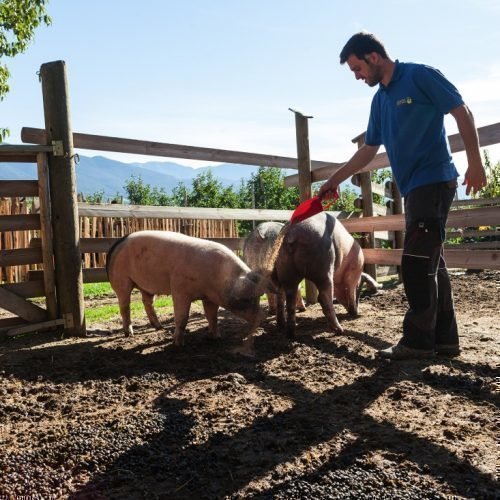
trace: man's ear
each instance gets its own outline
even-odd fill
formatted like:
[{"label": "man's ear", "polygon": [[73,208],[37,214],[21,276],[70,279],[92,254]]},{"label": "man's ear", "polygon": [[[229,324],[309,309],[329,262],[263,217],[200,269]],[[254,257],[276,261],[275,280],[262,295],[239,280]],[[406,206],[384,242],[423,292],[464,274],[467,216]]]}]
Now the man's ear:
[{"label": "man's ear", "polygon": [[369,64],[377,64],[380,60],[380,54],[379,54],[376,52],[372,52],[370,53],[365,55],[365,61]]}]

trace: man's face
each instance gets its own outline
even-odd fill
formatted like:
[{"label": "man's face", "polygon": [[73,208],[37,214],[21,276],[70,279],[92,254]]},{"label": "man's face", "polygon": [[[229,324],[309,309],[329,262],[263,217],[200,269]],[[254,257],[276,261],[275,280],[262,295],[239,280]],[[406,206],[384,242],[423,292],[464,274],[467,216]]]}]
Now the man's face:
[{"label": "man's face", "polygon": [[353,54],[348,57],[346,62],[357,80],[362,79],[365,83],[371,87],[376,86],[382,79],[382,70],[376,63],[376,54],[368,54],[365,59],[360,59]]}]

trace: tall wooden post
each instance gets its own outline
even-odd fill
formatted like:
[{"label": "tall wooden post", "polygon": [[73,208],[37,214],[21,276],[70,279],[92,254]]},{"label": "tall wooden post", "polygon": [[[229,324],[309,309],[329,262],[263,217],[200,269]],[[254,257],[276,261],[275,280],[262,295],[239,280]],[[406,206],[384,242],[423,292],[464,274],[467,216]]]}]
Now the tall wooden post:
[{"label": "tall wooden post", "polygon": [[72,336],[86,336],[84,310],[83,285],[76,190],[76,180],[72,130],[70,116],[69,96],[65,61],[56,61],[43,64],[40,69],[42,87],[47,144],[53,145],[53,152],[48,155],[49,179],[54,250],[56,291],[59,313],[65,323],[65,332]]},{"label": "tall wooden post", "polygon": [[[394,181],[389,181],[394,204],[393,214],[404,214],[404,206],[400,191]],[[404,231],[395,231],[395,248],[399,249],[403,248],[404,244]],[[397,266],[400,281],[402,281],[401,266]]]},{"label": "tall wooden post", "polygon": [[[289,108],[289,110],[293,112],[295,116],[296,138],[299,181],[299,194],[301,202],[311,198],[312,194],[311,169],[311,164],[309,144],[308,119],[313,117],[304,115],[300,112]],[[305,284],[306,298],[307,304],[313,304],[317,302],[318,291],[314,284],[307,279]]]},{"label": "tall wooden post", "polygon": [[[373,197],[370,172],[361,172],[359,175],[361,192],[363,204],[363,217],[371,217],[374,215],[373,206]],[[362,248],[375,248],[375,239],[373,233],[364,233],[364,239],[362,243]],[[376,279],[376,264],[365,264],[364,268],[366,273]],[[352,142],[357,144],[358,150],[364,144],[365,132],[352,140]]]}]

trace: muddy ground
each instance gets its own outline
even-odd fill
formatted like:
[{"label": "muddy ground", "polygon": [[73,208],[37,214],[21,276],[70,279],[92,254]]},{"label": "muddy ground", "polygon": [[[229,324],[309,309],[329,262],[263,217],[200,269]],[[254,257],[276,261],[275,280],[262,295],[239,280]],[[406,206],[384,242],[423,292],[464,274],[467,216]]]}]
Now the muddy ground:
[{"label": "muddy ground", "polygon": [[119,332],[119,322],[91,326],[88,338],[61,339],[53,332],[0,341],[0,499],[32,494],[32,498],[133,499],[137,498],[194,499],[454,498],[499,498],[496,468],[498,463],[499,347],[499,310],[500,272],[486,271],[476,274],[454,273],[453,280],[463,351],[459,358],[396,362],[378,359],[374,353],[397,341],[406,305],[401,284],[361,299],[360,317],[350,320],[340,306],[335,307],[346,333],[332,335],[317,304],[298,314],[297,340],[289,343],[276,329],[273,316],[266,320],[255,339],[254,358],[235,353],[245,331],[245,325],[230,314],[220,312],[222,339],[213,342],[206,338],[206,323],[199,309],[194,308],[184,349],[174,347],[171,340],[173,327],[171,315],[165,318],[166,338],[141,321],[136,321],[136,336],[127,339]]}]

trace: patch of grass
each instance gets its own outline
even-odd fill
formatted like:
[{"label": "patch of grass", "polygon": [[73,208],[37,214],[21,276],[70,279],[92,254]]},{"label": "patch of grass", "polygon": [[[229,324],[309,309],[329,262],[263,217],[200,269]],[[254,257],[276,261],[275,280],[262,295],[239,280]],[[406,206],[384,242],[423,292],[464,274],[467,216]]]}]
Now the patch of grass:
[{"label": "patch of grass", "polygon": [[[110,321],[120,319],[120,315],[118,303],[113,304],[108,304],[101,306],[87,307],[85,311],[85,317],[88,324]],[[158,297],[154,303],[155,309],[158,315],[161,316],[172,312],[172,300],[170,296],[166,297]],[[130,305],[131,311],[131,318],[142,318],[146,316],[142,302],[136,293],[136,298],[133,297]]]},{"label": "patch of grass", "polygon": [[83,285],[84,299],[95,299],[109,296],[115,294],[109,282],[104,282],[102,283],[87,283]]}]

